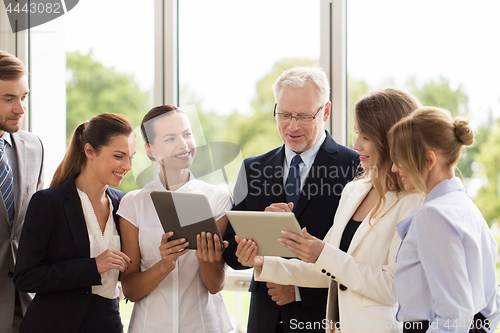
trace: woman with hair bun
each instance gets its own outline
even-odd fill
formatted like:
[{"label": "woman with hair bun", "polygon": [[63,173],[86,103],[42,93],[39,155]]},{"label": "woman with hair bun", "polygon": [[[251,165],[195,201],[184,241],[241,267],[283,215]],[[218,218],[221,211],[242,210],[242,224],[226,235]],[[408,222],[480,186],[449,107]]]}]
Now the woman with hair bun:
[{"label": "woman with hair bun", "polygon": [[423,107],[397,123],[388,134],[394,173],[398,172],[407,191],[416,191],[427,195],[423,205],[414,215],[399,222],[396,229],[403,240],[398,254],[394,279],[400,306],[397,319],[404,322],[404,332],[479,332],[494,331],[500,320],[500,295],[495,270],[498,252],[498,247],[482,214],[467,195],[460,179],[454,176],[454,169],[457,163],[463,146],[471,146],[474,141],[474,134],[465,118],[457,117],[453,119],[448,111],[433,107]]},{"label": "woman with hair bun", "polygon": [[117,300],[119,293],[117,285],[119,271],[124,272],[130,263],[130,258],[121,251],[117,211],[123,192],[109,188],[108,185],[118,187],[131,165],[131,159],[135,152],[135,138],[132,127],[127,119],[117,114],[101,114],[79,125],[75,130],[68,149],[52,180],[50,188],[34,194],[28,207],[19,246],[14,280],[17,290],[37,293],[29,307],[19,328],[19,332],[59,332],[118,333],[123,331]]}]

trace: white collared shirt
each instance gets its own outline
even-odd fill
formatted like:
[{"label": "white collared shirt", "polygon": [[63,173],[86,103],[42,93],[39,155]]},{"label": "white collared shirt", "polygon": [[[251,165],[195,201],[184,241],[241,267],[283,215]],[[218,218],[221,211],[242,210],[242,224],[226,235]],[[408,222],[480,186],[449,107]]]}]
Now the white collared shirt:
[{"label": "white collared shirt", "polygon": [[491,322],[493,332],[500,321],[500,292],[495,273],[498,248],[489,228],[481,213],[467,195],[460,179],[455,177],[441,182],[430,191],[420,210],[397,224],[396,229],[403,240],[397,256],[394,279],[400,306],[397,316],[398,321],[416,321],[427,320],[431,322],[431,326],[427,332],[468,332],[473,316],[479,311]]},{"label": "white collared shirt", "polygon": [[[78,193],[80,198],[89,236],[90,246],[90,257],[95,258],[108,249],[119,251],[121,250],[120,240],[113,217],[113,206],[110,199],[108,198],[110,213],[105,228],[104,232],[102,232],[91,202],[86,193],[77,188]],[[119,290],[117,284],[119,273],[118,269],[112,269],[101,274],[101,285],[92,286],[92,293],[110,299],[115,299],[119,294]]]},{"label": "white collared shirt", "polygon": [[[192,332],[217,333],[227,332],[232,329],[228,314],[223,301],[221,293],[212,295],[205,286],[201,277],[199,263],[194,250],[190,250],[178,259],[175,269],[148,295],[135,302],[132,316],[128,332],[135,333],[141,332],[148,333],[188,333]],[[150,196],[151,191],[166,191],[158,175],[154,181],[147,184],[143,189],[129,192],[122,199],[117,213],[139,229],[139,244],[141,256],[140,271],[144,272],[161,260],[159,249],[164,231]],[[216,186],[194,179],[191,174],[190,181],[174,192],[185,193],[200,193],[205,195],[208,199],[216,220],[221,219],[232,206],[232,199],[228,192]]]},{"label": "white collared shirt", "polygon": [[[319,151],[323,143],[326,138],[326,133],[324,130],[320,139],[314,146],[307,150],[301,153],[302,162],[298,164],[301,182],[300,184],[302,188],[306,181],[310,170]],[[287,178],[291,161],[297,154],[291,150],[288,146],[285,145],[285,153],[284,170],[283,185],[286,186],[286,178]]]}]

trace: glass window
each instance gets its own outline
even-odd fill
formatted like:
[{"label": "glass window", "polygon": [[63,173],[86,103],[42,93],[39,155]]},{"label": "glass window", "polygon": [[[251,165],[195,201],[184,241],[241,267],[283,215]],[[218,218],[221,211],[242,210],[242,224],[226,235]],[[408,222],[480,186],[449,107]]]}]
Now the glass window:
[{"label": "glass window", "polygon": [[201,119],[207,141],[220,141],[236,143],[241,147],[244,157],[260,154],[281,144],[273,116],[274,97],[272,91],[272,85],[280,74],[286,69],[300,65],[319,65],[320,49],[320,1],[300,0],[286,0],[242,2],[227,0],[212,1],[194,0],[179,0],[179,72],[180,106],[194,104],[199,112],[207,116]]},{"label": "glass window", "polygon": [[498,59],[500,44],[496,42],[500,37],[500,22],[497,17],[500,7],[500,1],[469,2],[448,0],[436,1],[425,0],[416,2],[391,0],[372,1],[368,0],[349,0],[347,11],[347,57],[349,114],[351,129],[353,103],[363,94],[374,89],[392,86],[404,88],[419,97],[425,105],[439,106],[449,110],[455,115],[463,115],[469,117],[477,133],[475,146],[466,150],[458,164],[469,195],[473,198],[490,225],[498,221],[500,214],[500,180],[499,176],[500,154],[496,153],[500,144],[499,126],[500,106],[500,63]]},{"label": "glass window", "polygon": [[[130,0],[80,1],[76,7],[65,15],[64,36],[64,43],[66,55],[66,134],[68,139],[76,125],[100,113],[109,112],[125,114],[130,120],[135,129],[139,126],[143,116],[153,105],[154,65],[154,41],[154,1],[135,2]],[[128,173],[119,188],[126,192],[139,187],[135,180],[143,169],[151,165],[144,152],[141,136],[137,130],[137,154],[134,159],[132,172]],[[120,305],[120,312],[126,333],[134,303],[122,301]]]},{"label": "glass window", "polygon": [[[154,62],[154,1],[146,1],[140,4],[130,0],[87,0],[80,1],[76,7],[65,15],[65,44],[67,69],[66,76],[66,119],[66,130],[68,139],[76,125],[100,113],[109,112],[124,114],[130,119],[134,127],[138,127],[145,113],[153,106]],[[141,136],[137,135],[138,156],[134,157],[133,174],[137,178],[141,164],[150,165],[143,152]],[[125,192],[137,188],[133,175],[128,173],[120,187]]]},{"label": "glass window", "polygon": [[[259,0],[248,2],[225,0],[212,1],[196,0],[179,0],[179,97],[181,107],[188,106],[198,114],[203,138],[196,138],[199,146],[201,141],[209,145],[218,141],[242,151],[238,157],[224,168],[229,182],[228,186],[231,191],[243,158],[262,154],[282,144],[273,115],[274,99],[272,85],[284,70],[298,66],[320,66],[320,0],[277,0],[271,1]],[[244,275],[239,272],[230,272],[224,293],[224,298],[236,332],[247,327],[249,296],[247,283],[252,273]],[[214,172],[212,179],[203,178],[212,183],[223,182],[222,176]],[[210,169],[212,163],[204,163]],[[212,157],[217,156],[212,148]]]}]

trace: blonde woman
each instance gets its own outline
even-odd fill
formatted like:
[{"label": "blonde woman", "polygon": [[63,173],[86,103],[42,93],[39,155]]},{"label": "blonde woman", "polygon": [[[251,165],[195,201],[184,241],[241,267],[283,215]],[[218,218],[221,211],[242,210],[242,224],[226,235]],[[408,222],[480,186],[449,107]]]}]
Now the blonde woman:
[{"label": "blonde woman", "polygon": [[494,331],[500,320],[500,299],[495,269],[498,251],[497,245],[482,214],[466,194],[460,179],[454,176],[454,169],[457,163],[463,146],[471,146],[474,141],[474,134],[465,118],[457,117],[453,120],[449,112],[438,108],[426,107],[418,110],[394,126],[389,135],[394,172],[398,172],[406,190],[419,192],[427,195],[423,206],[412,216],[399,223],[397,229],[403,241],[397,257],[397,264],[394,278],[400,305],[398,319],[405,322],[405,332],[479,332]]},{"label": "blonde woman", "polygon": [[[368,95],[357,102],[354,111],[355,128],[358,135],[353,148],[358,152],[364,172],[361,178],[350,183],[344,188],[333,225],[323,241],[312,236],[304,229],[305,239],[285,231],[280,241],[302,260],[286,260],[281,258],[256,256],[257,244],[250,240],[241,240],[236,253],[242,264],[255,267],[256,280],[285,284],[293,284],[306,287],[329,287],[326,319],[320,323],[292,323],[290,329],[324,328],[329,332],[340,329],[343,333],[360,332],[400,332],[403,328],[396,322],[397,300],[393,279],[396,254],[401,241],[394,226],[401,220],[416,211],[421,206],[421,196],[405,192],[402,182],[392,170],[387,139],[387,134],[392,125],[421,106],[420,102],[410,94],[397,89],[385,89]],[[272,204],[267,211],[291,211],[292,204]]]}]

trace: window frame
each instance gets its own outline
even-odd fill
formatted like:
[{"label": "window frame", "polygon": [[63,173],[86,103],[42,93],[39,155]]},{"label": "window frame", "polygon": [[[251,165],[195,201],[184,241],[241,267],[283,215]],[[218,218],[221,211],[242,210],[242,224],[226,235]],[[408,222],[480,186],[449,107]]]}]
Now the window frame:
[{"label": "window frame", "polygon": [[[327,129],[338,143],[346,145],[347,139],[347,84],[346,51],[346,0],[320,0],[320,65],[325,71],[331,87],[330,99],[332,103],[330,118],[326,124]],[[154,94],[153,98],[155,105],[168,104],[179,106],[179,0],[155,0],[155,63]],[[31,50],[30,38],[31,28],[23,32],[0,34],[0,48],[19,57],[31,70]],[[251,277],[251,270],[247,274],[229,274],[225,290],[247,290]],[[33,119],[32,114],[28,111],[22,128],[32,131]],[[64,154],[64,148],[58,147],[57,152],[52,152],[50,158],[59,161]],[[0,28],[3,32],[11,29],[7,19],[1,19]],[[29,109],[36,113],[40,108],[32,99],[30,94]],[[0,17],[8,18],[4,6],[0,5]],[[30,77],[30,88],[32,79],[37,79],[35,70]],[[46,173],[50,175],[52,167]],[[65,144],[65,135],[62,139]],[[61,132],[65,134],[65,129]],[[64,107],[64,116],[66,111]],[[63,27],[62,23],[59,27]]]}]

